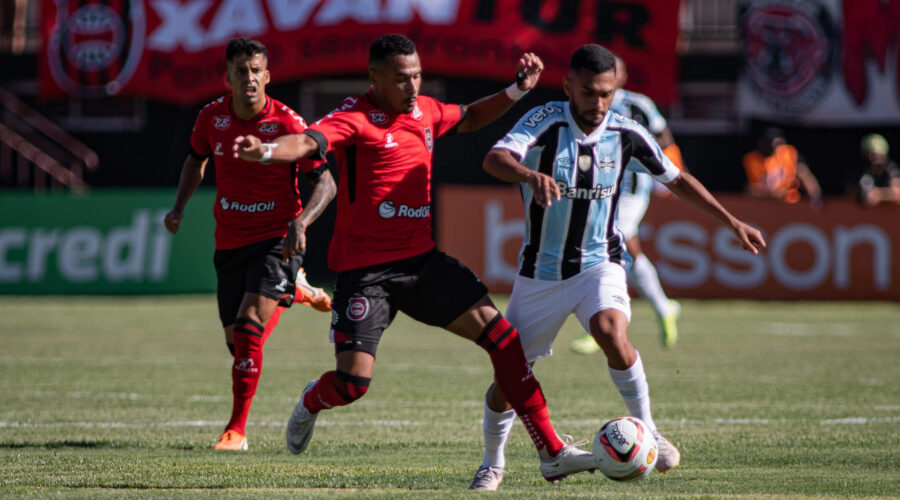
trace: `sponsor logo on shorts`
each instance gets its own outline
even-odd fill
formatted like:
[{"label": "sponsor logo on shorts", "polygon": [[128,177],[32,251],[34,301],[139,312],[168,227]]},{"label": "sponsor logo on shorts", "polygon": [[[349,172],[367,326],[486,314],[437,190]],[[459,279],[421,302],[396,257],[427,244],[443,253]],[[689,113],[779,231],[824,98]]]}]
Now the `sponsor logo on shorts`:
[{"label": "sponsor logo on shorts", "polygon": [[249,203],[242,203],[235,201],[229,201],[224,195],[219,201],[223,211],[234,211],[248,213],[255,213],[270,212],[275,210],[276,205],[275,201]]},{"label": "sponsor logo on shorts", "polygon": [[625,298],[619,295],[613,295],[612,298],[613,302],[615,302],[621,305],[625,305],[627,301],[626,300]]},{"label": "sponsor logo on shorts", "polygon": [[381,203],[378,208],[379,216],[385,219],[389,219],[394,217],[422,219],[430,217],[430,205],[425,205],[415,208],[402,204],[398,208],[393,201],[388,200]]},{"label": "sponsor logo on shorts", "polygon": [[556,181],[563,196],[570,199],[593,200],[605,199],[615,194],[617,189],[615,184],[609,186],[605,186],[598,184],[590,188],[581,188],[571,187],[564,181]]},{"label": "sponsor logo on shorts", "polygon": [[368,299],[365,297],[356,297],[350,299],[346,313],[348,319],[357,322],[363,320],[368,316],[370,309],[370,305]]},{"label": "sponsor logo on shorts", "polygon": [[231,118],[228,116],[222,115],[218,115],[213,117],[213,126],[218,130],[222,131],[227,130],[230,126],[231,122]]}]

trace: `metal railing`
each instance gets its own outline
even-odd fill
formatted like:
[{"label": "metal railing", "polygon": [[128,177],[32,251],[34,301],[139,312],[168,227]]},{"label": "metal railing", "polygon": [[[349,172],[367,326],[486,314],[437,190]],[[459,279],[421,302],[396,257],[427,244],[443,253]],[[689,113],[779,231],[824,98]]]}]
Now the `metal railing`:
[{"label": "metal railing", "polygon": [[682,0],[679,18],[679,26],[681,34],[681,53],[721,53],[736,52],[738,48],[737,0]]},{"label": "metal railing", "polygon": [[95,152],[48,119],[5,90],[0,89],[0,186],[24,188],[31,188],[37,191],[67,188],[81,192],[88,187],[83,178],[86,171],[95,170],[99,165],[99,158]]}]

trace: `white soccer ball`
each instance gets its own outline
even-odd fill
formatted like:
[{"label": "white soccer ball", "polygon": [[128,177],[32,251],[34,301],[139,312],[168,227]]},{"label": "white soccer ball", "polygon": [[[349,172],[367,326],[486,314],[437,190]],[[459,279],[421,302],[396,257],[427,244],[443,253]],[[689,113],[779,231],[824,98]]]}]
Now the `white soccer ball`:
[{"label": "white soccer ball", "polygon": [[647,475],[654,469],[658,454],[658,446],[655,438],[646,424],[638,418],[632,417],[619,417],[606,422],[595,436],[592,447],[592,451],[597,461],[598,469],[605,475],[611,479],[619,481],[629,481],[642,478]]}]

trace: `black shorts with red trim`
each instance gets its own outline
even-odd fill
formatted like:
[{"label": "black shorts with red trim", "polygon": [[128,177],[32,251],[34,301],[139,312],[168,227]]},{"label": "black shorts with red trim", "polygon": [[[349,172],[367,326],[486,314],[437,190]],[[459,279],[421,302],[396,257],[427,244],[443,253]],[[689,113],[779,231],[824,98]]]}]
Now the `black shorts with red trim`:
[{"label": "black shorts with red trim", "polygon": [[216,250],[214,256],[214,262],[218,279],[217,296],[220,320],[225,327],[235,322],[243,296],[247,293],[255,293],[277,301],[284,307],[289,307],[293,301],[296,288],[295,282],[297,273],[303,262],[302,254],[294,254],[287,263],[282,260],[282,238],[272,238],[234,249]]},{"label": "black shorts with red trim", "polygon": [[487,289],[474,273],[457,260],[433,248],[424,254],[405,259],[342,272],[338,274],[333,300],[331,338],[337,352],[352,350],[363,351],[375,355],[382,334],[400,311],[425,324],[445,328],[487,294]]}]

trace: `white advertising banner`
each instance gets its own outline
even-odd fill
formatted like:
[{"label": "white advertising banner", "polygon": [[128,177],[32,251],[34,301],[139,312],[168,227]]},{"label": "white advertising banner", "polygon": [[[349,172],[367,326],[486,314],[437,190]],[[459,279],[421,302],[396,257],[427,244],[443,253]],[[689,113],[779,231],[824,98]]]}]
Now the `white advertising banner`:
[{"label": "white advertising banner", "polygon": [[900,124],[900,0],[738,0],[738,20],[745,64],[738,83],[738,112],[743,117],[813,125],[852,126]]}]

